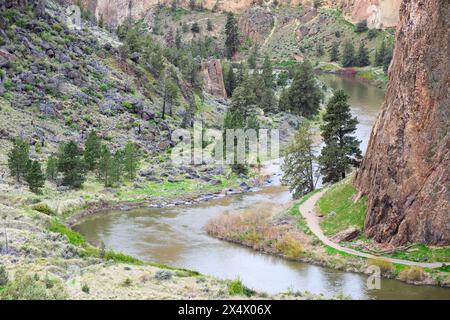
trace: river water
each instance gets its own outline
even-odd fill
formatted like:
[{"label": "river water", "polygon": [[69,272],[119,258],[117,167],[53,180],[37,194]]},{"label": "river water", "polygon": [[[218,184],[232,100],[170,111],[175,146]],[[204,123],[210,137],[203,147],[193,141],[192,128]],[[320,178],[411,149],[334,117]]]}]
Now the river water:
[{"label": "river water", "polygon": [[[264,187],[259,191],[215,200],[187,207],[176,207],[160,209],[146,208],[130,211],[117,211],[89,217],[74,228],[81,233],[93,244],[99,244],[102,240],[107,247],[145,260],[194,270],[223,279],[234,279],[239,277],[245,285],[259,291],[274,293],[290,290],[307,291],[328,296],[342,293],[355,299],[450,299],[450,289],[427,286],[413,286],[394,280],[382,279],[380,290],[368,290],[366,284],[367,276],[320,267],[310,264],[290,261],[264,254],[208,236],[203,227],[211,217],[224,213],[239,210],[251,210],[254,205],[277,208],[285,206],[291,199],[289,191],[279,185],[276,175],[273,180],[273,186]],[[353,80],[330,75],[320,77],[324,82],[334,89],[343,88],[349,94],[352,113],[357,116],[360,123],[357,129],[357,136],[362,141],[361,148],[365,150],[370,132],[382,102],[384,94],[382,90]],[[276,162],[271,168],[274,172],[278,171]]]}]

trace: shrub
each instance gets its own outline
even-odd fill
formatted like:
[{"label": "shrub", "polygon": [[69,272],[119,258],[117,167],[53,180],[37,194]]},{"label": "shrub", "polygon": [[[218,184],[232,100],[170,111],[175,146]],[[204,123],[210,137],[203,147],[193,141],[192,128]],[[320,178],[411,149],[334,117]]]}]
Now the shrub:
[{"label": "shrub", "polygon": [[6,90],[10,90],[12,87],[12,81],[9,79],[8,79],[4,81],[3,85]]},{"label": "shrub", "polygon": [[368,265],[374,265],[379,267],[382,274],[388,274],[393,272],[394,270],[394,265],[390,262],[384,259],[380,258],[374,258],[368,260]]},{"label": "shrub", "polygon": [[368,27],[367,20],[364,20],[362,21],[358,23],[357,22],[356,28],[356,32],[360,33],[364,32],[368,30]]},{"label": "shrub", "polygon": [[297,239],[296,239],[289,235],[285,235],[282,239],[277,241],[275,245],[276,249],[282,253],[284,255],[289,258],[294,259],[298,259],[301,255],[303,251],[303,247],[302,246]]},{"label": "shrub", "polygon": [[0,287],[3,286],[5,286],[8,282],[9,281],[8,274],[4,265],[0,263]]},{"label": "shrub", "polygon": [[170,280],[172,277],[172,273],[170,271],[166,270],[158,270],[155,275],[155,279],[160,280]]},{"label": "shrub", "polygon": [[242,281],[239,278],[235,280],[229,282],[228,286],[229,294],[232,295],[241,295],[249,297],[255,294],[255,291],[252,290],[243,285]]},{"label": "shrub", "polygon": [[123,282],[122,285],[126,287],[128,287],[132,285],[132,280],[130,278],[126,278]]},{"label": "shrub", "polygon": [[51,280],[52,285],[48,285],[49,281],[40,280],[38,275],[32,276],[22,271],[18,271],[15,275],[14,281],[10,281],[6,286],[3,291],[0,292],[0,300],[62,300],[67,298],[67,294],[60,280]]},{"label": "shrub", "polygon": [[83,284],[81,288],[82,292],[86,293],[87,294],[91,293],[90,292],[90,289],[88,285],[86,284],[87,283]]},{"label": "shrub", "polygon": [[400,279],[404,281],[414,281],[412,282],[419,281],[423,281],[425,277],[424,273],[423,268],[416,266],[412,267],[409,267],[404,269],[400,274]]},{"label": "shrub", "polygon": [[49,208],[47,204],[43,203],[39,203],[35,205],[31,208],[34,210],[45,214],[51,216],[55,215],[55,212],[51,209]]},{"label": "shrub", "polygon": [[48,230],[54,232],[59,233],[66,236],[69,242],[70,243],[76,246],[81,246],[86,244],[86,240],[84,239],[82,235],[72,230],[61,223],[56,219],[54,217],[50,223]]}]

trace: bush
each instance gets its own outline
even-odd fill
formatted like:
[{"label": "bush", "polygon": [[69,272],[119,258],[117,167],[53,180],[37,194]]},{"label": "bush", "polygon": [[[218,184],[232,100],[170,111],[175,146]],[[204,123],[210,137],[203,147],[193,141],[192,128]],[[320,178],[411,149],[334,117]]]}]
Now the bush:
[{"label": "bush", "polygon": [[48,230],[54,232],[59,233],[66,236],[69,242],[70,243],[76,246],[82,246],[86,244],[86,240],[84,239],[82,235],[72,230],[61,223],[55,218],[50,222],[50,224]]},{"label": "bush", "polygon": [[399,276],[401,280],[406,281],[412,281],[414,282],[419,281],[423,281],[425,277],[424,273],[423,268],[416,266],[414,267],[410,267],[406,268],[401,272]]},{"label": "bush", "polygon": [[40,280],[38,275],[32,276],[21,271],[17,271],[15,275],[14,281],[10,281],[4,289],[4,290],[0,292],[0,300],[63,300],[67,298],[67,294],[62,284],[59,280],[46,281]]},{"label": "bush", "polygon": [[252,290],[243,285],[242,281],[239,278],[235,280],[229,282],[228,287],[230,296],[231,295],[241,295],[249,297],[255,294],[255,291]]},{"label": "bush", "polygon": [[123,286],[128,287],[132,285],[132,280],[130,278],[126,278],[122,284]]},{"label": "bush", "polygon": [[90,289],[88,285],[87,284],[83,284],[81,288],[82,292],[87,293],[85,294],[89,294],[90,293]]},{"label": "bush", "polygon": [[166,270],[158,270],[155,275],[155,279],[160,280],[170,280],[172,277],[172,273],[170,271]]},{"label": "bush", "polygon": [[368,260],[368,265],[374,265],[379,267],[382,274],[389,274],[393,272],[394,270],[394,265],[390,262],[384,259],[380,258],[374,258]]},{"label": "bush", "polygon": [[0,287],[3,286],[5,286],[8,282],[9,281],[8,274],[5,267],[0,262]]},{"label": "bush", "polygon": [[55,215],[55,212],[49,208],[47,204],[43,203],[39,203],[35,205],[31,208],[34,210],[45,214],[51,216]]},{"label": "bush", "polygon": [[364,32],[368,30],[367,20],[364,20],[362,21],[358,23],[357,22],[356,28],[356,32],[360,33]]},{"label": "bush", "polygon": [[285,235],[281,240],[277,241],[276,246],[275,244],[276,249],[282,253],[287,257],[293,259],[298,259],[301,255],[303,251],[303,248],[299,241],[292,237],[293,236]]}]

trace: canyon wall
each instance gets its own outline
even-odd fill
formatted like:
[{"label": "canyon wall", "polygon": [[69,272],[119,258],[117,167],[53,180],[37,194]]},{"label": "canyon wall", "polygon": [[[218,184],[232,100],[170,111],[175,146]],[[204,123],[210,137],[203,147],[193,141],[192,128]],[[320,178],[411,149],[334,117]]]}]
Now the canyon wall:
[{"label": "canyon wall", "polygon": [[[369,26],[374,27],[386,27],[395,26],[398,21],[398,10],[401,0],[323,0],[322,2],[324,7],[330,7],[342,9],[346,18],[353,22],[358,22],[362,20],[368,20]],[[173,0],[82,0],[82,3],[93,11],[97,17],[102,16],[104,20],[111,24],[116,25],[121,23],[128,18],[137,19],[145,16],[147,12],[159,4],[170,6]],[[210,10],[231,11],[240,14],[256,4],[270,5],[273,1],[241,0],[198,0],[197,3],[205,8]],[[279,5],[297,6],[300,5],[309,6],[313,6],[314,0],[278,0]],[[188,8],[190,0],[177,0],[180,7]]]},{"label": "canyon wall", "polygon": [[450,201],[449,178],[450,163],[449,158],[450,136],[449,132],[450,124],[450,38],[450,2],[446,0],[404,0],[400,8],[400,21],[396,36],[395,52],[389,73],[390,78],[383,107],[372,133],[368,149],[361,167],[356,175],[355,184],[362,194],[368,195],[368,208],[365,224],[365,234],[377,241],[397,245],[413,242],[440,245],[450,245]]}]

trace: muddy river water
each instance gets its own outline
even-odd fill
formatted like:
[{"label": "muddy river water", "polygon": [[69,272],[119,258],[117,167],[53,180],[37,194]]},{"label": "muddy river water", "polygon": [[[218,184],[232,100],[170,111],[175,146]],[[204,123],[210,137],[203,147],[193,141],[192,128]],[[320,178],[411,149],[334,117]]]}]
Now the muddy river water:
[{"label": "muddy river water", "polygon": [[[216,215],[237,210],[250,210],[256,204],[279,209],[291,200],[290,192],[279,185],[277,177],[274,177],[272,185],[250,193],[214,200],[195,205],[159,209],[153,208],[146,208],[130,211],[119,211],[88,217],[74,228],[81,233],[93,244],[99,244],[101,240],[110,248],[145,260],[194,270],[223,279],[234,279],[238,277],[249,287],[261,291],[273,293],[290,290],[307,291],[328,296],[342,293],[355,299],[450,299],[450,289],[427,286],[412,286],[399,281],[382,279],[380,290],[368,290],[366,285],[367,275],[338,271],[309,264],[290,261],[267,255],[233,244],[210,237],[206,234],[204,227],[208,220]],[[331,75],[321,77],[326,84],[335,89],[343,87],[349,95],[353,114],[357,116],[360,123],[357,130],[357,136],[362,142],[361,147],[365,151],[371,130],[383,100],[384,93],[381,89],[352,80]],[[273,169],[277,172],[276,163]]]}]

